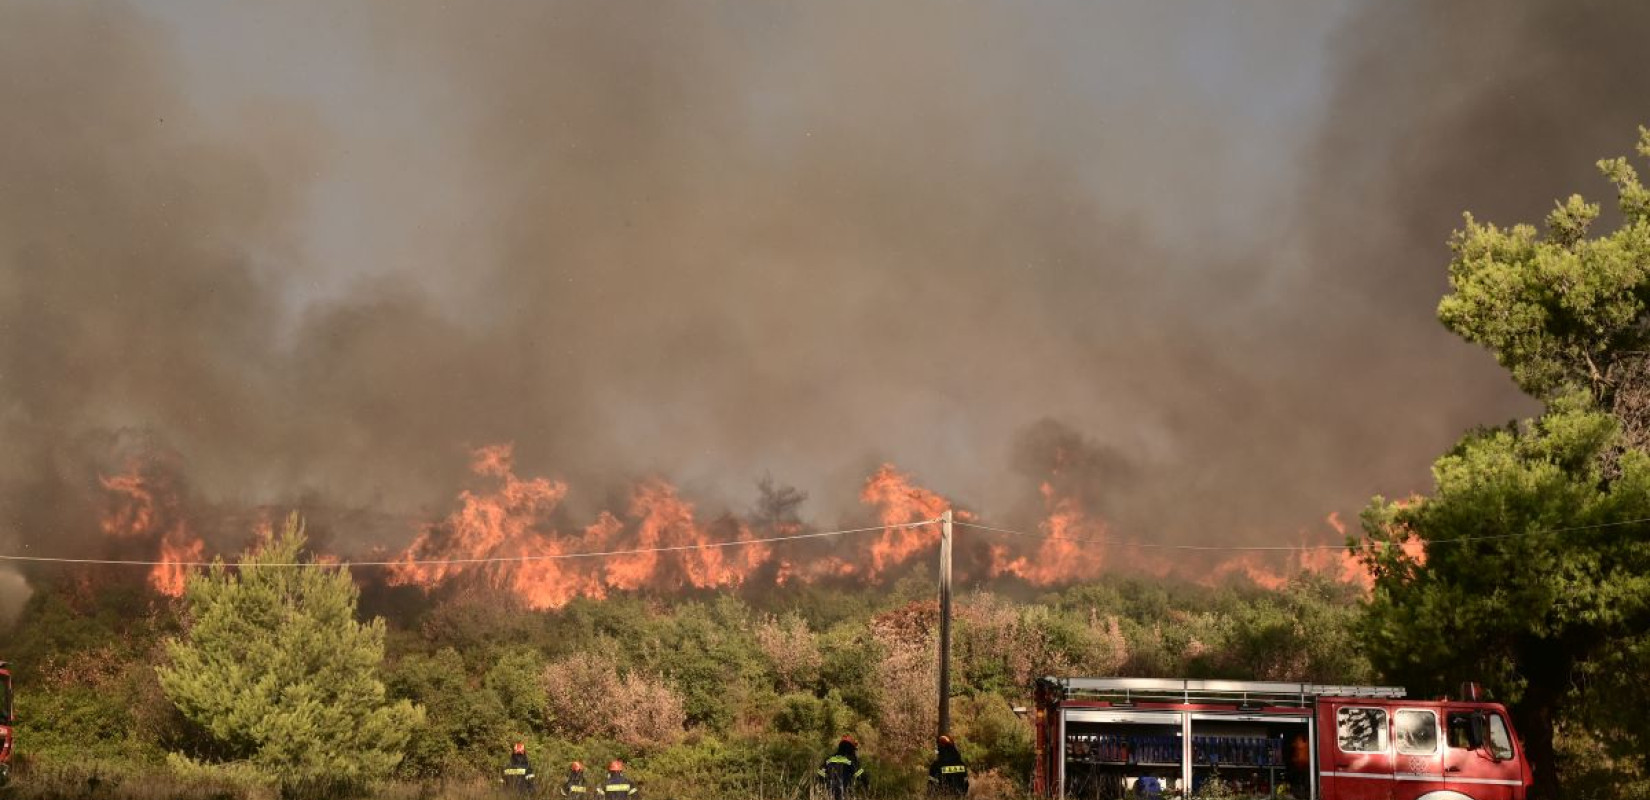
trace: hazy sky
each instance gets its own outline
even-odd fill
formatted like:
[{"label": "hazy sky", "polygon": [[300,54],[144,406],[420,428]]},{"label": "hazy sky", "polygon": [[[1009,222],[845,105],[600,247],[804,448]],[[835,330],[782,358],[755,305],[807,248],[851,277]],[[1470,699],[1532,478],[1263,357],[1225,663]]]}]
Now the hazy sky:
[{"label": "hazy sky", "polygon": [[464,483],[468,448],[514,441],[524,471],[568,478],[572,513],[592,514],[634,477],[664,475],[709,509],[746,509],[763,474],[804,489],[821,523],[851,515],[860,480],[885,459],[996,520],[1035,525],[1038,484],[1056,473],[1092,512],[1138,535],[1292,542],[1331,512],[1353,513],[1371,496],[1427,489],[1427,465],[1467,429],[1531,411],[1485,353],[1458,342],[1433,320],[1453,229],[1468,208],[1505,222],[1537,219],[1563,193],[1603,194],[1592,160],[1628,151],[1638,122],[1650,121],[1650,70],[1641,69],[1645,5],[1589,2],[913,3],[626,2],[410,4],[45,3],[26,0],[0,10],[0,398],[0,541],[25,542],[96,519],[96,479],[136,451],[165,450],[204,504],[288,503],[301,496],[399,513],[440,514]]}]

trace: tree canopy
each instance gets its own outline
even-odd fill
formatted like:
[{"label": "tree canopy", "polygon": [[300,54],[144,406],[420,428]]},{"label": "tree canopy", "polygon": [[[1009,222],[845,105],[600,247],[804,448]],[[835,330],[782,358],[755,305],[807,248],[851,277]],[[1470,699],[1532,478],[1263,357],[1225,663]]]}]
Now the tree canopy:
[{"label": "tree canopy", "polygon": [[[1624,158],[1598,162],[1619,193],[1620,227],[1589,239],[1600,207],[1573,196],[1549,214],[1545,236],[1527,224],[1505,229],[1472,220],[1452,239],[1451,293],[1439,305],[1440,319],[1453,331],[1490,349],[1522,389],[1546,403],[1542,416],[1518,425],[1472,432],[1433,466],[1436,489],[1430,497],[1391,502],[1377,497],[1362,517],[1366,534],[1378,543],[1422,542],[1425,550],[1381,546],[1362,551],[1378,577],[1363,629],[1376,668],[1424,693],[1453,690],[1463,680],[1481,680],[1510,705],[1537,771],[1538,792],[1549,799],[1558,792],[1554,730],[1568,726],[1615,745],[1619,753],[1642,759],[1650,740],[1650,724],[1623,708],[1643,708],[1647,695],[1638,677],[1650,667],[1650,467],[1650,374],[1645,367],[1650,350],[1650,196]],[[1641,128],[1640,153],[1650,158],[1650,132]]]},{"label": "tree canopy", "polygon": [[186,631],[165,644],[169,663],[157,669],[162,687],[184,716],[207,733],[208,751],[190,755],[207,765],[249,764],[259,772],[286,782],[380,777],[389,774],[401,760],[410,732],[422,722],[423,710],[406,701],[386,702],[384,684],[378,674],[384,654],[385,626],[380,618],[364,624],[355,620],[358,592],[346,569],[300,565],[306,540],[301,520],[293,514],[279,535],[251,552],[233,570],[219,559],[207,572],[190,577],[185,594]]},{"label": "tree canopy", "polygon": [[[1645,367],[1650,356],[1650,329],[1645,315],[1650,303],[1650,193],[1626,157],[1598,161],[1599,169],[1617,189],[1621,223],[1614,231],[1588,238],[1602,207],[1573,194],[1547,216],[1545,236],[1529,223],[1505,228],[1477,221],[1468,213],[1465,226],[1451,238],[1450,293],[1440,301],[1440,321],[1464,339],[1488,347],[1525,392],[1546,401],[1573,389],[1586,389],[1601,406],[1621,419],[1631,444],[1641,447],[1650,442],[1650,374]],[[1650,159],[1650,130],[1640,128],[1639,154]]]}]

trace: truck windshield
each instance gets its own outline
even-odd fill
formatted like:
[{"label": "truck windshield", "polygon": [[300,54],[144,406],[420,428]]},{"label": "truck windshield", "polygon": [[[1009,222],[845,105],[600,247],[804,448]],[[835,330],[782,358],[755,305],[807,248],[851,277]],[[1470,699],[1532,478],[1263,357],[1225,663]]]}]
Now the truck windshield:
[{"label": "truck windshield", "polygon": [[1489,741],[1487,745],[1491,753],[1495,758],[1504,760],[1513,758],[1514,753],[1509,732],[1505,722],[1499,713],[1491,713],[1489,717]]}]

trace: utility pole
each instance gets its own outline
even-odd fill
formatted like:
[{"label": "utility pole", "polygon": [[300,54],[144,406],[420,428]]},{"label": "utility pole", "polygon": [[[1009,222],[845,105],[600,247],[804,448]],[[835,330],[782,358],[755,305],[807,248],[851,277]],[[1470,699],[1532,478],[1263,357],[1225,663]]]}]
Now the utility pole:
[{"label": "utility pole", "polygon": [[938,736],[949,735],[950,719],[950,643],[951,609],[952,547],[952,511],[948,509],[940,517],[941,527],[939,599],[940,630],[939,637],[938,691],[939,695],[938,718]]}]

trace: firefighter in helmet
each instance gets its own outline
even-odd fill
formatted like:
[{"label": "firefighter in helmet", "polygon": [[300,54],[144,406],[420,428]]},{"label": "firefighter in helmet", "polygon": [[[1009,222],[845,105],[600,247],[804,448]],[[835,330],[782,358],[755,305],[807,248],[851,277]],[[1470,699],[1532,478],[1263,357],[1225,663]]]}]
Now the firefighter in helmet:
[{"label": "firefighter in helmet", "polygon": [[857,741],[850,735],[844,735],[839,742],[834,753],[825,759],[816,774],[816,781],[824,786],[831,800],[841,800],[852,797],[856,791],[866,788],[869,782],[868,775],[857,757]]},{"label": "firefighter in helmet", "polygon": [[510,758],[503,771],[502,782],[509,788],[523,794],[528,794],[533,791],[535,776],[526,753],[525,743],[517,741],[513,746]]},{"label": "firefighter in helmet", "polygon": [[957,746],[951,736],[943,735],[937,739],[936,757],[929,767],[929,788],[931,793],[943,797],[958,797],[967,795],[969,785],[968,770]]},{"label": "firefighter in helmet", "polygon": [[621,761],[616,759],[608,764],[608,776],[599,786],[597,792],[598,796],[604,800],[619,800],[627,798],[631,800],[638,800],[639,796],[638,787],[624,775],[625,764]]},{"label": "firefighter in helmet", "polygon": [[573,761],[570,766],[568,775],[561,788],[561,795],[565,797],[575,797],[580,798],[587,797],[589,793],[584,765],[578,761]]}]

